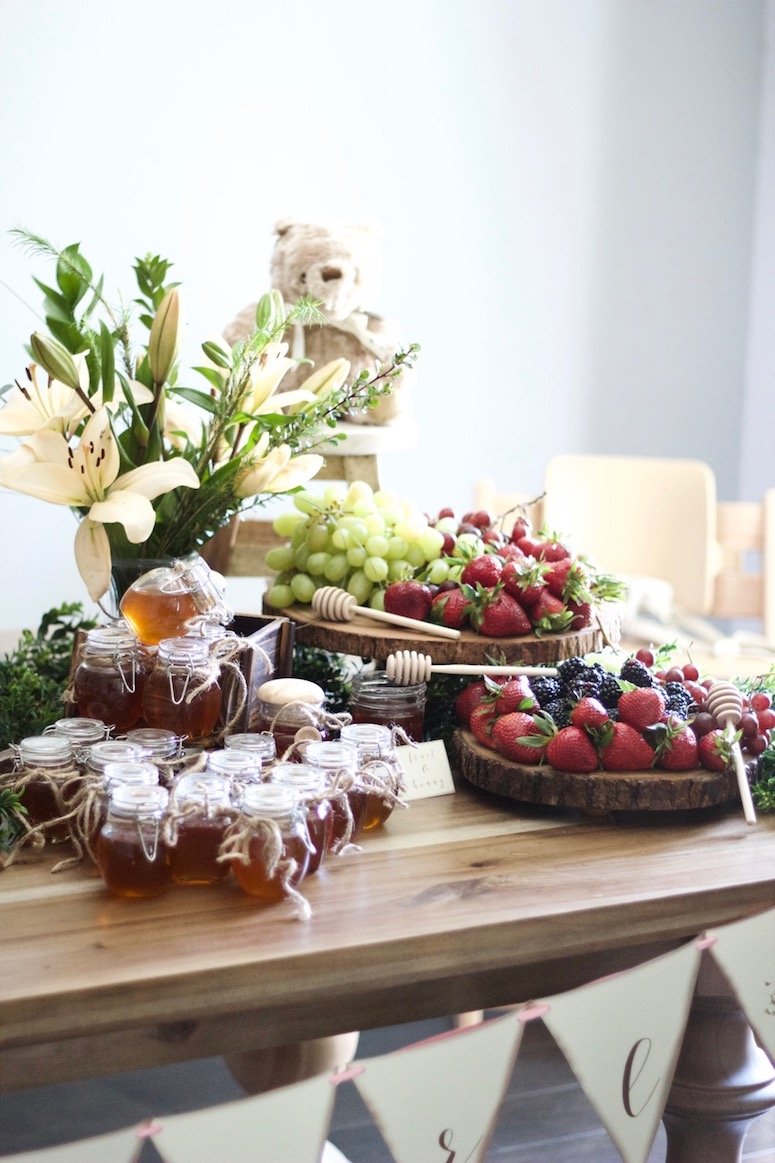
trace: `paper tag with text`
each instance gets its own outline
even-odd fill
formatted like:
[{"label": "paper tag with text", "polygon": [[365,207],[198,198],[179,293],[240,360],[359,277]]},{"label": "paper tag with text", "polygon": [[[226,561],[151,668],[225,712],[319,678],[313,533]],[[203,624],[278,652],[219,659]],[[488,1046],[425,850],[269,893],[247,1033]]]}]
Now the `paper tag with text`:
[{"label": "paper tag with text", "polygon": [[396,746],[396,755],[405,774],[406,788],[405,798],[409,801],[452,793],[455,789],[446,749],[442,740],[433,740],[413,745]]}]

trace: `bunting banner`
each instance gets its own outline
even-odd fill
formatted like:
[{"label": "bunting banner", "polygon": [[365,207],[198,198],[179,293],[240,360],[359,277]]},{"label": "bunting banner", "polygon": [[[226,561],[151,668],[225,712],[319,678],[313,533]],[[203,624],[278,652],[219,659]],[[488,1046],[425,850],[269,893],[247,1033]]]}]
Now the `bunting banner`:
[{"label": "bunting banner", "polygon": [[702,953],[693,943],[634,968],[544,1000],[543,1019],[626,1163],[645,1163],[657,1131],[677,1061]]},{"label": "bunting banner", "polygon": [[397,1163],[476,1163],[483,1159],[503,1097],[508,1086],[524,1028],[515,1012],[475,1026],[455,1031],[390,1054],[357,1062],[352,1077]]},{"label": "bunting banner", "polygon": [[254,1163],[258,1160],[281,1160],[285,1163],[316,1163],[320,1160],[331,1119],[335,1090],[329,1075],[322,1075],[253,1097],[184,1114],[160,1118],[158,1130],[153,1139],[153,1145],[165,1163],[211,1163],[215,1160],[227,1160],[231,1163]]},{"label": "bunting banner", "polygon": [[771,910],[708,932],[708,938],[715,940],[708,950],[726,977],[760,1042],[771,1060],[775,1061],[775,911]]},{"label": "bunting banner", "polygon": [[136,1127],[133,1126],[101,1136],[12,1155],[3,1155],[3,1163],[104,1163],[109,1160],[113,1163],[133,1163],[140,1151],[140,1144]]}]

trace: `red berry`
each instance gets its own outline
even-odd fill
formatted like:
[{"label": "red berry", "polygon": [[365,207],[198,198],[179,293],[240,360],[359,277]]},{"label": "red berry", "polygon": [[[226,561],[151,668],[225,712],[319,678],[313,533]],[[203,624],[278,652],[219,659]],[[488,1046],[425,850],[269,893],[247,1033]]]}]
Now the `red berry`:
[{"label": "red berry", "polygon": [[643,647],[636,651],[635,658],[649,668],[653,667],[655,663],[655,654],[653,650]]},{"label": "red berry", "polygon": [[683,683],[686,690],[691,696],[693,701],[698,708],[703,708],[706,702],[707,696],[707,689],[699,683],[695,681],[690,680]]},{"label": "red berry", "polygon": [[756,717],[759,727],[762,732],[772,730],[775,725],[775,711],[771,708],[767,708],[762,710],[757,710]]},{"label": "red berry", "polygon": [[749,740],[755,737],[759,732],[759,724],[755,715],[751,713],[744,713],[741,717],[738,727],[741,732],[742,740]]},{"label": "red berry", "polygon": [[685,675],[683,669],[674,665],[665,672],[665,682],[679,682],[683,683]]},{"label": "red berry", "polygon": [[684,680],[695,682],[699,680],[699,669],[692,663],[687,663],[683,668]]},{"label": "red berry", "polygon": [[454,518],[455,514],[453,508],[445,507],[440,509],[438,513],[437,519],[450,518]]},{"label": "red berry", "polygon": [[709,712],[701,711],[693,719],[691,723],[692,728],[695,734],[698,738],[712,731],[716,726],[714,717]]},{"label": "red berry", "polygon": [[746,750],[753,755],[758,755],[763,753],[767,748],[769,744],[767,736],[763,735],[757,735],[752,738],[745,741]]},{"label": "red berry", "polygon": [[772,697],[768,692],[762,691],[756,691],[751,696],[750,700],[752,708],[756,711],[763,711],[769,709],[772,705]]}]

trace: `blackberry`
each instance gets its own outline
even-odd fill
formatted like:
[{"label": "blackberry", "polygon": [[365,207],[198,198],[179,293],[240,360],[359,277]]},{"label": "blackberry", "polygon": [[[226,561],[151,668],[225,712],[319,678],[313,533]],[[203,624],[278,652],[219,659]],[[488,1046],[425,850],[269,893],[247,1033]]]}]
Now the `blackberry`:
[{"label": "blackberry", "polygon": [[595,675],[595,679],[589,679],[585,676],[580,676],[565,688],[565,697],[569,700],[574,703],[585,697],[599,698],[600,688],[600,683]]},{"label": "blackberry", "polygon": [[690,694],[680,682],[666,682],[663,688],[663,692],[665,697],[667,710],[678,713],[683,719],[688,716],[690,709],[693,704],[693,700]]},{"label": "blackberry", "polygon": [[616,707],[622,692],[621,688],[618,681],[614,675],[610,673],[606,673],[601,683],[600,695],[598,696],[605,707],[610,710]]},{"label": "blackberry", "polygon": [[567,699],[562,698],[551,701],[542,708],[546,713],[550,715],[558,728],[567,727],[570,723],[571,704]]},{"label": "blackberry", "polygon": [[653,687],[657,685],[657,681],[654,677],[649,669],[641,662],[634,658],[629,658],[622,666],[620,672],[620,677],[624,680],[642,688]]},{"label": "blackberry", "polygon": [[586,674],[591,668],[581,657],[576,656],[559,663],[557,667],[557,675],[563,687],[567,689],[568,686],[581,676]]},{"label": "blackberry", "polygon": [[561,684],[557,678],[549,676],[536,676],[531,678],[529,684],[534,696],[541,707],[545,707],[548,702],[561,698],[562,694]]}]

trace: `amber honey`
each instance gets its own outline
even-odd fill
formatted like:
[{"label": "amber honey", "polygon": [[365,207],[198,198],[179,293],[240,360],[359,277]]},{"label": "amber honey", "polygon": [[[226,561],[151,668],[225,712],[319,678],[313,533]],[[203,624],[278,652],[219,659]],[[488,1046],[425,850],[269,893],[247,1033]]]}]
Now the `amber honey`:
[{"label": "amber honey", "polygon": [[150,659],[128,627],[98,627],[87,634],[80,661],[74,676],[74,689],[77,707],[82,716],[107,723],[121,734],[138,724],[143,712],[143,686],[150,667]]},{"label": "amber honey", "polygon": [[30,736],[22,740],[17,747],[17,769],[23,784],[21,795],[22,803],[27,812],[27,823],[32,827],[44,824],[46,839],[57,842],[70,838],[67,823],[53,825],[53,821],[64,814],[57,795],[69,781],[78,778],[73,748],[69,740],[63,736],[53,733],[39,736]]},{"label": "amber honey", "polygon": [[424,713],[426,697],[426,683],[404,686],[392,683],[383,670],[369,674],[357,676],[353,681],[352,695],[349,706],[353,724],[375,724],[402,728],[411,739],[418,742],[424,739]]},{"label": "amber honey", "polygon": [[256,693],[256,723],[259,733],[269,733],[274,737],[277,755],[283,756],[295,743],[298,732],[317,732],[318,739],[324,737],[326,732],[322,722],[325,694],[321,686],[306,680],[289,678],[272,680],[261,684]]},{"label": "amber honey", "polygon": [[[248,828],[252,825],[253,829],[247,844],[247,864],[235,859],[232,863],[235,878],[245,893],[266,903],[278,902],[284,898],[288,887],[295,888],[307,873],[311,846],[297,795],[290,787],[264,784],[244,788],[242,806]],[[277,867],[269,871],[271,843],[266,827],[279,830],[282,847],[282,853]],[[285,881],[282,868],[290,859],[296,863],[293,872]]]},{"label": "amber honey", "polygon": [[372,830],[385,822],[392,812],[394,806],[376,789],[354,787],[348,794],[355,824],[354,829],[355,833]]},{"label": "amber honey", "polygon": [[176,830],[176,840],[170,850],[170,868],[173,882],[184,885],[203,885],[219,883],[229,875],[229,863],[218,861],[220,847],[231,818],[227,811],[230,804],[230,780],[212,772],[186,774],[180,778],[173,791],[173,807],[180,815]]},{"label": "amber honey", "polygon": [[152,898],[161,894],[169,883],[168,851],[162,836],[161,821],[167,802],[167,791],[160,787],[121,786],[114,791],[110,798],[108,817],[97,838],[95,854],[99,871],[106,886],[113,894],[126,899]]},{"label": "amber honey", "polygon": [[309,839],[314,851],[310,852],[306,875],[312,875],[317,871],[326,852],[331,848],[333,841],[334,813],[332,804],[325,794],[325,777],[323,773],[312,768],[306,764],[287,763],[275,765],[270,774],[271,781],[283,786],[289,786],[297,792],[304,810]]},{"label": "amber honey", "polygon": [[131,626],[140,641],[145,645],[157,645],[164,638],[178,637],[185,633],[186,624],[199,613],[193,595],[185,590],[171,591],[161,582],[158,586],[145,589],[128,589],[121,601],[120,609],[123,616]]},{"label": "amber honey", "polygon": [[[276,872],[270,877],[267,872],[267,862],[266,858],[267,844],[263,837],[257,836],[249,844],[249,864],[233,861],[233,870],[235,878],[242,889],[248,894],[267,902],[279,902],[286,895],[281,876]],[[309,860],[309,853],[306,840],[300,835],[284,836],[282,860],[293,858],[298,866],[288,882],[294,888],[306,874]]]},{"label": "amber honey", "polygon": [[162,640],[159,644],[157,661],[145,684],[143,701],[144,719],[148,726],[169,731],[193,741],[204,739],[212,734],[219,719],[222,699],[221,689],[217,679],[217,667],[212,660],[206,639],[182,637]]}]

